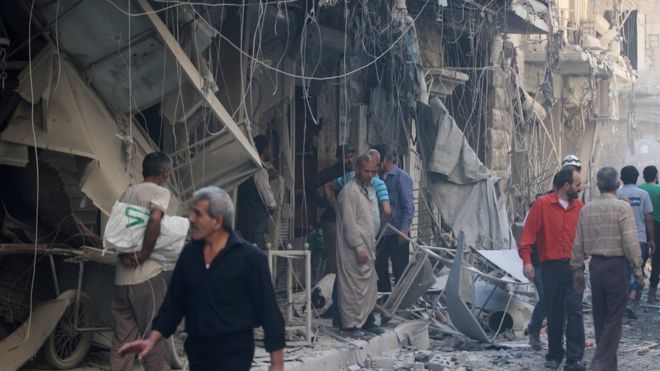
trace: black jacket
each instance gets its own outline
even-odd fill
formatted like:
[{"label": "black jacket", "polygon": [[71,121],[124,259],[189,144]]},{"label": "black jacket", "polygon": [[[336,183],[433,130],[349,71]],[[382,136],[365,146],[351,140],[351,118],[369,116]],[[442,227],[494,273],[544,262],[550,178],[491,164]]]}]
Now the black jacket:
[{"label": "black jacket", "polygon": [[239,333],[252,332],[254,327],[263,326],[265,334],[265,348],[269,352],[281,349],[285,346],[284,320],[277,304],[266,257],[262,251],[232,232],[225,248],[214,258],[207,270],[205,266],[203,254],[203,241],[194,241],[185,246],[176,264],[166,296],[157,316],[153,322],[153,328],[166,337],[170,337],[184,316],[186,331],[189,338],[225,339]]}]

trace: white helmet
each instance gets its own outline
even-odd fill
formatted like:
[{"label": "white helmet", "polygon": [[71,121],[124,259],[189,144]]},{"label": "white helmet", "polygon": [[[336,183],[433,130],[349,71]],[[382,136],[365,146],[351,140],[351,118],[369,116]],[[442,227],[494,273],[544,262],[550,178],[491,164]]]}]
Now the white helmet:
[{"label": "white helmet", "polygon": [[563,160],[561,165],[562,167],[570,165],[580,168],[582,167],[582,165],[578,157],[574,155],[567,155]]}]

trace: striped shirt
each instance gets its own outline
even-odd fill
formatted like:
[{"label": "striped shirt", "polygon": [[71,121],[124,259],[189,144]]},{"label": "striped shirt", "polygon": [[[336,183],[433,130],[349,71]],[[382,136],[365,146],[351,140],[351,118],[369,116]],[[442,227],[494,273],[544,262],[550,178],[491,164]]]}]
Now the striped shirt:
[{"label": "striped shirt", "polygon": [[615,194],[605,193],[583,207],[580,213],[575,239],[573,245],[573,254],[570,265],[573,270],[581,270],[586,256],[603,256],[608,257],[625,256],[634,267],[636,275],[641,275],[641,253],[636,232],[635,221],[631,207],[627,202],[617,199]]},{"label": "striped shirt", "polygon": [[[379,203],[388,202],[389,200],[389,196],[385,182],[377,176],[374,176],[371,181],[372,186],[377,198]],[[336,184],[339,189],[341,189],[349,182],[355,177],[355,172],[351,171],[343,176],[336,179]]]}]

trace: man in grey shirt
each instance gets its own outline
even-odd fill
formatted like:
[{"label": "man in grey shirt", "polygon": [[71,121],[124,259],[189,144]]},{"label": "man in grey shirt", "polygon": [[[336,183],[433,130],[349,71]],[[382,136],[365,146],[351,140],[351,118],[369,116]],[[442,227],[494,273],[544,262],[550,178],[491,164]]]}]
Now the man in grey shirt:
[{"label": "man in grey shirt", "polygon": [[[167,284],[163,265],[150,257],[160,232],[160,225],[162,218],[168,207],[171,195],[164,186],[172,169],[172,161],[169,155],[161,152],[156,152],[146,155],[142,163],[144,182],[129,187],[119,199],[122,202],[150,209],[150,214],[147,224],[141,251],[134,253],[120,254],[116,269],[111,311],[114,331],[110,361],[110,371],[134,371],[134,357],[122,357],[116,352],[121,344],[143,338],[149,332],[152,322],[165,296]],[[171,355],[167,342],[161,342],[156,346],[151,354],[143,360],[145,370],[168,371]]]},{"label": "man in grey shirt", "polygon": [[[649,255],[649,250],[654,250],[655,244],[652,213],[653,207],[648,192],[636,186],[636,184],[639,174],[638,170],[633,166],[629,165],[622,168],[620,177],[624,185],[617,192],[617,197],[628,202],[632,208],[635,221],[637,235],[640,246],[642,258],[642,269]],[[636,317],[634,309],[634,305],[638,298],[638,294],[641,294],[641,289],[631,273],[629,281],[629,295],[630,299],[629,304],[626,309],[626,316],[632,318]]]}]

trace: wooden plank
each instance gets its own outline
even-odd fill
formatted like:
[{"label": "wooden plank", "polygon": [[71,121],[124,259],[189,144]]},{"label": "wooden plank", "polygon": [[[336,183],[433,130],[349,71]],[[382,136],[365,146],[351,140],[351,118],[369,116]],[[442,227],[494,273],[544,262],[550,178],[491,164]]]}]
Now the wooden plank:
[{"label": "wooden plank", "polygon": [[[61,245],[43,244],[38,244],[36,247],[37,253],[43,254],[64,255],[68,255],[72,256],[81,254],[78,250]],[[18,244],[14,243],[12,244],[0,244],[0,254],[7,253],[13,253],[17,254],[26,253],[34,253],[35,249],[35,244]]]}]

